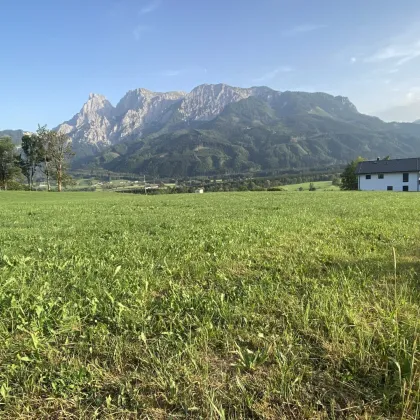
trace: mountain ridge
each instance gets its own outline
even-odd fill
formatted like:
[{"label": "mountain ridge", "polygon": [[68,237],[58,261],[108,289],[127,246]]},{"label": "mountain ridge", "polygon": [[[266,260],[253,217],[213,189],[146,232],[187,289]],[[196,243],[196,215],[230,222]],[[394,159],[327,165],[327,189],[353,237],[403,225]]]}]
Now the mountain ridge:
[{"label": "mountain ridge", "polygon": [[[125,140],[130,140],[162,130],[172,131],[181,127],[188,127],[197,122],[212,120],[218,116],[224,109],[228,105],[253,96],[262,98],[266,100],[273,100],[280,95],[290,95],[291,92],[279,92],[265,86],[256,86],[248,88],[235,87],[221,83],[217,84],[203,84],[196,87],[188,93],[180,91],[162,92],[154,92],[144,88],[130,90],[120,100],[115,107],[101,94],[90,94],[88,100],[74,117],[55,128],[69,135],[73,140],[76,150],[84,149],[84,154],[93,154],[105,147],[114,145]],[[336,99],[357,111],[356,107],[348,99],[339,95]],[[318,93],[330,97],[328,94]]]},{"label": "mountain ridge", "polygon": [[217,174],[237,172],[273,171],[343,164],[359,155],[369,158],[380,156],[406,157],[415,154],[420,155],[420,124],[408,123],[386,123],[379,118],[359,113],[356,107],[346,96],[335,96],[322,92],[310,92],[277,91],[265,86],[256,86],[248,88],[234,87],[222,83],[199,85],[187,93],[182,91],[156,92],[143,88],[128,91],[115,106],[103,95],[92,93],[79,112],[56,128],[70,136],[76,153],[73,168],[99,168],[119,172],[148,173],[156,176],[175,177]]},{"label": "mountain ridge", "polygon": [[[149,134],[113,145],[97,156],[79,163],[80,167],[98,167],[117,172],[145,173],[159,177],[178,177],[246,172],[289,170],[343,164],[360,155],[370,158],[389,155],[403,157],[420,153],[420,126],[416,124],[388,124],[375,117],[361,114],[348,98],[321,93],[291,92],[279,92],[268,89],[252,91],[238,92],[245,98],[229,102],[215,118],[208,118],[211,112],[199,114],[201,119],[185,119],[182,113],[175,111],[170,120]],[[198,97],[198,103],[202,105],[201,93]],[[212,91],[221,92],[223,88],[219,87]]]},{"label": "mountain ridge", "polygon": [[142,136],[144,132],[150,132],[172,120],[173,124],[207,120],[217,117],[227,104],[267,91],[267,87],[242,88],[234,87],[224,84],[211,85],[205,84],[196,87],[189,93],[180,91],[162,92],[154,92],[144,88],[130,90],[120,100],[115,107],[101,94],[90,94],[89,99],[72,119],[60,124],[56,129],[69,135],[75,143],[76,149],[80,149],[86,146],[91,149],[88,154],[93,152],[106,146],[113,145],[123,140],[135,136]]}]

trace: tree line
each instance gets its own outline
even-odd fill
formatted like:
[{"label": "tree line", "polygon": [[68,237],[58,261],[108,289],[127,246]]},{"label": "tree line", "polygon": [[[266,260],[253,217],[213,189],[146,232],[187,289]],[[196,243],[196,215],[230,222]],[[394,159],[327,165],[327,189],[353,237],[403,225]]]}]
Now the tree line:
[{"label": "tree line", "polygon": [[9,136],[0,138],[0,188],[7,190],[9,184],[20,177],[25,176],[29,190],[34,190],[34,180],[35,174],[39,171],[43,174],[46,180],[48,191],[51,191],[51,180],[54,179],[57,185],[57,191],[61,192],[64,185],[70,182],[71,178],[68,173],[68,169],[69,163],[74,154],[72,150],[70,139],[65,134],[50,130],[45,126],[39,126],[36,133],[26,134],[22,137],[20,154]]}]

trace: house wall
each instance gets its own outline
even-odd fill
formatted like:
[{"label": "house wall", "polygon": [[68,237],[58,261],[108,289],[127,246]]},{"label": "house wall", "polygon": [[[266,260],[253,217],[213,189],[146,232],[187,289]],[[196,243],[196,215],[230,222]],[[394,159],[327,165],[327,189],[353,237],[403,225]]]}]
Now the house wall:
[{"label": "house wall", "polygon": [[366,191],[386,191],[388,186],[393,186],[393,191],[403,191],[403,186],[408,185],[410,191],[418,191],[418,185],[419,173],[415,172],[411,172],[409,175],[409,182],[403,184],[403,173],[396,173],[384,174],[384,179],[378,179],[378,174],[371,174],[371,179],[366,179],[366,175],[359,175],[359,190]]}]

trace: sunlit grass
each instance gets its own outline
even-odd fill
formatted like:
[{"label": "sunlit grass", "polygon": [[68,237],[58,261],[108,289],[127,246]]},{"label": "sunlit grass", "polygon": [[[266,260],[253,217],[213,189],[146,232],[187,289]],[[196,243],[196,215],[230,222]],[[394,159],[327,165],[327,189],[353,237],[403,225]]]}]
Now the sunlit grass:
[{"label": "sunlit grass", "polygon": [[296,184],[292,184],[286,185],[283,187],[285,190],[292,191],[297,191],[301,188],[303,188],[303,190],[308,191],[310,187],[310,184],[313,184],[317,191],[339,191],[340,189],[338,186],[332,185],[332,181],[317,181],[313,182],[308,182]]},{"label": "sunlit grass", "polygon": [[318,194],[286,192],[168,195],[150,197],[99,193],[0,193],[0,415],[6,418],[135,418],[186,418],[418,418],[420,376],[418,372],[420,196],[415,194],[326,192]]}]

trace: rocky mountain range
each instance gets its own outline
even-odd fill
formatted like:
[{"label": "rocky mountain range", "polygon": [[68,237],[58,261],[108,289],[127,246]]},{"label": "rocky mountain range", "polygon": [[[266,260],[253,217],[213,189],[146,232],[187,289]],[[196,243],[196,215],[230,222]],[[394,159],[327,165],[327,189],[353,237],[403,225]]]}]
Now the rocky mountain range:
[{"label": "rocky mountain range", "polygon": [[244,89],[221,84],[217,85],[202,85],[195,88],[190,93],[180,92],[153,92],[143,88],[130,91],[123,97],[115,107],[102,95],[90,94],[89,98],[80,111],[72,119],[61,124],[57,129],[69,135],[79,153],[90,154],[106,146],[113,145],[129,139],[135,139],[158,130],[167,124],[171,126],[181,123],[187,125],[193,122],[211,120],[220,114],[227,105],[254,96],[266,95],[272,90],[264,87]]},{"label": "rocky mountain range", "polygon": [[186,95],[180,92],[156,93],[143,89],[137,89],[127,93],[115,107],[102,95],[90,94],[89,98],[80,111],[70,120],[60,125],[57,129],[69,135],[74,142],[76,150],[85,149],[85,153],[91,154],[97,150],[135,136],[142,136],[144,129],[149,125],[168,118],[168,112],[172,105],[180,102]]},{"label": "rocky mountain range", "polygon": [[135,91],[123,116],[117,111],[109,121],[114,121],[107,147],[92,157],[87,157],[76,162],[77,167],[98,167],[117,172],[130,172],[165,177],[176,177],[230,173],[315,168],[325,168],[332,165],[343,164],[360,155],[370,158],[389,155],[396,157],[420,155],[420,124],[385,123],[378,118],[361,114],[348,98],[321,93],[291,92],[280,92],[264,87],[244,89],[221,85],[204,85],[196,88],[189,94],[178,93],[172,104],[164,103],[159,112],[153,112],[154,107],[148,105],[160,94],[149,93],[149,99],[144,99],[144,91]]},{"label": "rocky mountain range", "polygon": [[[295,112],[286,101],[291,92],[279,92],[266,87],[239,88],[221,84],[216,85],[201,85],[193,89],[190,93],[180,92],[153,92],[146,89],[138,89],[130,91],[123,97],[115,107],[102,95],[90,94],[89,98],[80,111],[70,120],[55,128],[69,135],[72,139],[76,149],[86,149],[87,145],[92,150],[84,150],[89,154],[104,147],[120,143],[124,141],[137,139],[161,131],[164,127],[166,132],[181,128],[187,128],[199,122],[209,121],[220,115],[227,105],[254,97],[270,101],[284,97],[283,107],[291,113]],[[341,107],[346,104],[352,111],[358,112],[347,98],[337,97],[336,106]],[[314,112],[311,105],[307,112]],[[326,98],[331,96],[324,94]]]},{"label": "rocky mountain range", "polygon": [[322,167],[344,163],[360,155],[369,158],[390,155],[394,157],[420,156],[420,124],[408,123],[386,123],[378,118],[361,114],[348,98],[321,93],[293,92],[279,92],[266,87],[238,88],[223,84],[198,86],[189,93],[181,92],[152,92],[143,88],[130,91],[114,106],[103,95],[91,94],[79,113],[56,128],[70,136],[76,155],[73,168],[101,168],[117,172],[145,173],[157,176],[170,177],[205,175],[238,172],[269,171]]}]

